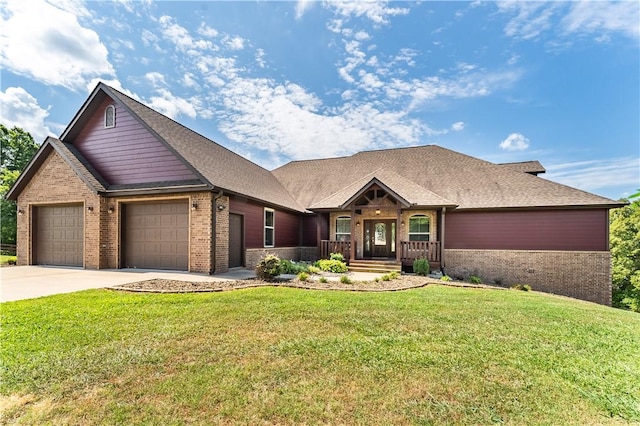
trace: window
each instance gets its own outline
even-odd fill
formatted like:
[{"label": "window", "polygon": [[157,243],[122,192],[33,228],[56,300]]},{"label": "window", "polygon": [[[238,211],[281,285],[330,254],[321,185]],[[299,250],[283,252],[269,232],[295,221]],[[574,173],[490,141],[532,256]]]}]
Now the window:
[{"label": "window", "polygon": [[414,215],[409,220],[409,241],[430,241],[430,220],[428,216],[424,215]]},{"label": "window", "polygon": [[336,220],[336,229],[335,236],[337,241],[350,241],[351,225],[351,217],[338,217]]},{"label": "window", "polygon": [[104,115],[104,127],[107,128],[111,128],[115,127],[115,107],[112,105],[110,105],[106,107]]},{"label": "window", "polygon": [[275,213],[273,209],[264,208],[264,247],[274,247],[275,232],[274,228],[275,222]]}]

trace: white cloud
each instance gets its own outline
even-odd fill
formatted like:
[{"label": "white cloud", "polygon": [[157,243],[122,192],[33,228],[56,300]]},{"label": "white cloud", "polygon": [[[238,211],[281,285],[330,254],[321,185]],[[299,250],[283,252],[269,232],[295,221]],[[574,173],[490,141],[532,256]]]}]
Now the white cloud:
[{"label": "white cloud", "polygon": [[156,72],[149,72],[145,74],[145,79],[151,83],[154,87],[162,86],[166,86],[166,83],[164,75],[160,73]]},{"label": "white cloud", "polygon": [[456,122],[451,125],[451,130],[454,131],[458,132],[464,130],[465,124],[464,122],[460,121],[458,122]]},{"label": "white cloud", "polygon": [[244,44],[245,40],[243,38],[236,36],[237,37],[232,37],[226,36],[223,40],[223,41],[230,49],[235,50],[240,50],[244,48]]},{"label": "white cloud", "polygon": [[[640,35],[640,4],[636,1],[598,2],[590,2],[582,1],[572,3],[570,13],[563,18],[561,23],[564,29],[568,33],[594,33],[603,31],[606,32],[620,32],[632,38],[638,38]],[[608,39],[605,34],[604,40]]]},{"label": "white cloud", "polygon": [[337,1],[335,2],[328,2],[324,3],[325,7],[333,9],[335,13],[344,18],[357,17],[365,17],[372,21],[375,25],[385,25],[389,23],[389,18],[393,16],[404,15],[409,13],[409,8],[393,7],[388,7],[388,1]]},{"label": "white cloud", "polygon": [[174,22],[174,18],[164,15],[158,19],[163,37],[169,40],[180,50],[187,53],[198,54],[196,50],[211,50],[215,47],[212,42],[208,40],[194,40],[187,29]]},{"label": "white cloud", "polygon": [[0,92],[0,115],[2,123],[10,128],[16,126],[21,128],[30,133],[34,138],[37,143],[41,142],[49,135],[54,135],[45,121],[49,114],[47,110],[40,107],[37,100],[22,87],[8,87],[5,92]]},{"label": "white cloud", "polygon": [[193,100],[189,100],[173,95],[169,90],[162,88],[155,90],[156,96],[151,97],[150,102],[146,102],[149,107],[158,111],[166,115],[171,118],[176,118],[180,116],[185,115],[193,119],[197,116],[196,111],[193,105]]},{"label": "white cloud", "polygon": [[600,190],[605,188],[622,187],[628,187],[629,191],[637,189],[640,181],[640,170],[638,166],[640,163],[640,158],[628,156],[629,157],[623,157],[584,161],[569,162],[546,165],[545,167],[547,171],[544,176],[550,180],[588,191]]},{"label": "white cloud", "polygon": [[310,0],[299,0],[296,2],[295,9],[295,18],[299,20],[300,19],[301,19],[304,14],[307,10],[311,8],[314,2]]},{"label": "white cloud", "polygon": [[505,27],[504,31],[507,36],[528,40],[536,38],[552,27],[552,18],[561,4],[557,3],[535,2],[506,1],[497,3],[500,11],[506,13],[516,13],[516,16],[511,19]]},{"label": "white cloud", "polygon": [[95,31],[85,28],[78,22],[78,16],[88,16],[88,12],[81,3],[72,1],[58,2],[58,7],[42,1],[8,0],[2,3],[3,12],[0,16],[0,60],[2,67],[12,72],[52,85],[58,85],[74,90],[84,87],[89,80],[95,77],[112,77],[116,73],[108,59],[108,51]]},{"label": "white cloud", "polygon": [[88,93],[89,92],[93,91],[96,86],[101,82],[119,91],[136,100],[141,101],[141,99],[138,95],[123,87],[120,81],[116,80],[93,79],[87,83],[85,87]]},{"label": "white cloud", "polygon": [[264,68],[266,67],[265,55],[265,51],[263,49],[259,48],[257,48],[255,56],[255,60],[259,67]]},{"label": "white cloud", "polygon": [[198,34],[199,34],[205,37],[212,38],[217,37],[218,35],[218,31],[204,23],[201,23],[200,27],[198,29]]},{"label": "white cloud", "polygon": [[504,150],[511,151],[521,151],[526,150],[529,146],[530,142],[528,138],[523,135],[519,133],[511,133],[505,140],[500,143],[500,148]]}]

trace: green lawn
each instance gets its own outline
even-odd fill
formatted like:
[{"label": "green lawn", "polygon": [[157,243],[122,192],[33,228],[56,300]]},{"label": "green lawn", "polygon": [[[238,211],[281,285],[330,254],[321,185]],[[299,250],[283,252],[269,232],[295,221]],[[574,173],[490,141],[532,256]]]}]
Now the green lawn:
[{"label": "green lawn", "polygon": [[2,379],[0,387],[4,423],[33,424],[366,424],[621,424],[640,421],[640,314],[537,293],[430,286],[416,290],[388,293],[325,292],[283,288],[261,288],[220,293],[180,294],[135,294],[97,290],[1,304]]}]

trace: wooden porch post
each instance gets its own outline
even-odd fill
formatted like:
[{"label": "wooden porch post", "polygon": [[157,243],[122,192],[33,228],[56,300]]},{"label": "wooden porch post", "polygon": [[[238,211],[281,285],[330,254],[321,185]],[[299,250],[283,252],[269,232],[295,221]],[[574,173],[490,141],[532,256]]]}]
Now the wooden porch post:
[{"label": "wooden porch post", "polygon": [[446,207],[442,207],[441,218],[441,235],[439,236],[440,242],[440,248],[441,252],[440,255],[441,265],[441,269],[445,267],[445,232],[445,225]]},{"label": "wooden porch post", "polygon": [[357,237],[356,232],[355,203],[354,201],[351,206],[351,216],[350,227],[351,225],[350,234],[350,263],[356,259],[356,243]]},{"label": "wooden porch post", "polygon": [[400,237],[401,233],[400,231],[401,223],[402,212],[401,208],[397,208],[396,226],[395,239],[396,257],[396,261],[401,261],[401,252],[402,250],[400,242],[401,241]]},{"label": "wooden porch post", "polygon": [[321,250],[321,223],[322,215],[319,211],[317,214],[316,212],[316,228],[317,248],[317,255],[319,259],[322,255]]}]

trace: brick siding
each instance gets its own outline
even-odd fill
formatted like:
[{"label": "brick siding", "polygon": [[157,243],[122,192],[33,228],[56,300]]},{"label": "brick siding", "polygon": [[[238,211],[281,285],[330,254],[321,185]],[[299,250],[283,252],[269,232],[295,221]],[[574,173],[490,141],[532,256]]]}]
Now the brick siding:
[{"label": "brick siding", "polygon": [[503,287],[515,284],[529,284],[533,290],[562,295],[610,306],[612,293],[611,276],[611,256],[609,251],[586,252],[582,251],[541,251],[445,249],[445,272],[450,276],[467,278],[471,275],[480,276],[485,283],[494,283],[497,279]]}]

